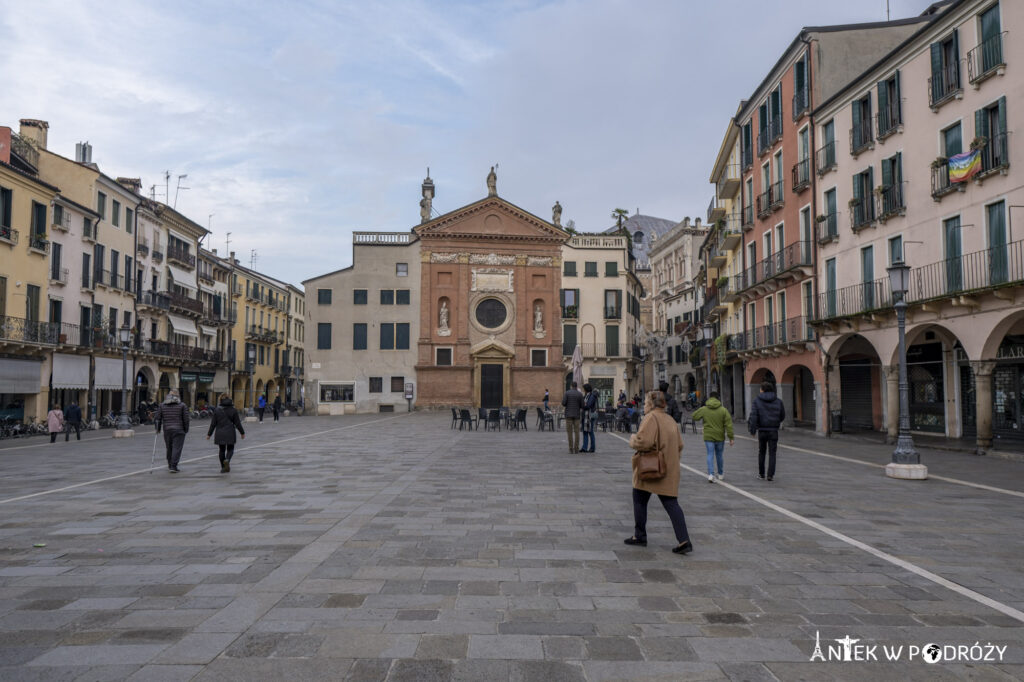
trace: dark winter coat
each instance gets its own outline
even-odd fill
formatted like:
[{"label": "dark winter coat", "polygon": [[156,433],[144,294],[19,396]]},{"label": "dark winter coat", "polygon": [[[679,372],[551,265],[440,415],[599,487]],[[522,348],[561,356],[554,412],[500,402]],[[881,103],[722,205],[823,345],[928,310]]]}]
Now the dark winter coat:
[{"label": "dark winter coat", "polygon": [[775,392],[769,391],[761,393],[754,399],[748,419],[748,430],[752,433],[760,431],[777,431],[786,417],[784,403],[777,397]]},{"label": "dark winter coat", "polygon": [[187,433],[189,429],[189,409],[175,396],[170,396],[160,405],[155,417],[155,423],[156,431],[160,432],[162,428],[166,432],[183,432]]},{"label": "dark winter coat", "polygon": [[577,389],[570,389],[564,394],[561,405],[565,408],[564,413],[566,419],[580,419],[583,406],[583,394]]},{"label": "dark winter coat", "polygon": [[279,395],[274,400],[272,408],[275,414],[282,410],[282,402]]},{"label": "dark winter coat", "polygon": [[213,435],[215,444],[236,444],[236,430],[244,436],[244,429],[238,412],[229,398],[223,398],[214,412],[208,432],[208,436]]},{"label": "dark winter coat", "polygon": [[72,425],[80,424],[82,420],[82,413],[80,407],[76,404],[72,404],[66,409],[64,414],[66,423]]}]

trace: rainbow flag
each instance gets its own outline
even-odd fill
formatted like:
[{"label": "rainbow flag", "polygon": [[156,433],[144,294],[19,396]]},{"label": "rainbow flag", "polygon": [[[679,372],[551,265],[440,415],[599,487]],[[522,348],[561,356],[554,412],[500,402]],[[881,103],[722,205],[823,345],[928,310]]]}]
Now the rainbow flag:
[{"label": "rainbow flag", "polygon": [[975,150],[950,157],[948,161],[949,173],[949,180],[951,183],[958,182],[965,182],[979,172],[981,168],[980,150]]}]

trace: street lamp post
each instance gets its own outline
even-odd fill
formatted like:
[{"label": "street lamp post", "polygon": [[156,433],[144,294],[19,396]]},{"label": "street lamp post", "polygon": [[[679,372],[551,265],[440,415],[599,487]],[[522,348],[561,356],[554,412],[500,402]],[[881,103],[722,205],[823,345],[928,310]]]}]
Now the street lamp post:
[{"label": "street lamp post", "polygon": [[126,322],[119,329],[119,338],[122,348],[122,382],[121,409],[115,425],[114,437],[117,438],[135,436],[127,412],[127,357],[131,334],[131,330]]},{"label": "street lamp post", "polygon": [[910,267],[902,262],[896,262],[886,270],[889,275],[892,294],[895,300],[894,306],[897,314],[898,334],[898,368],[899,412],[898,435],[891,462],[886,467],[886,475],[893,478],[916,480],[923,480],[927,478],[927,468],[920,463],[920,456],[915,448],[910,431],[909,408],[909,392],[905,336],[906,298],[910,282]]},{"label": "street lamp post", "polygon": [[713,330],[713,326],[709,323],[703,324],[703,339],[705,346],[705,355],[706,359],[705,368],[705,386],[706,388],[704,397],[705,403],[711,391],[711,377],[710,350],[712,342]]},{"label": "street lamp post", "polygon": [[254,371],[256,355],[256,346],[250,345],[247,350],[248,365],[248,369],[250,380],[250,404],[246,411],[246,417],[252,417],[255,415],[254,407],[255,403],[254,392]]}]

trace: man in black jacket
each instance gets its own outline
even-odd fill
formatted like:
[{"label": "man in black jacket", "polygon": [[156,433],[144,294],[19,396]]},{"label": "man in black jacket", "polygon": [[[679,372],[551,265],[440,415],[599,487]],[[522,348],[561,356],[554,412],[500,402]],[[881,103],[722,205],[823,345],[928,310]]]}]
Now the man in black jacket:
[{"label": "man in black jacket", "polygon": [[166,449],[166,456],[170,473],[179,473],[178,467],[186,434],[189,428],[189,410],[180,400],[176,391],[171,391],[157,411],[155,418],[156,433],[163,430]]},{"label": "man in black jacket", "polygon": [[81,440],[80,431],[81,431],[82,413],[80,408],[75,401],[72,401],[64,413],[65,419],[65,441],[68,442],[71,430],[75,431],[77,440]]},{"label": "man in black jacket", "polygon": [[577,382],[572,382],[571,389],[564,394],[562,401],[570,454],[580,453],[580,420],[584,402],[583,394],[579,391]]},{"label": "man in black jacket", "polygon": [[767,481],[773,481],[776,465],[776,456],[779,427],[785,419],[785,412],[784,403],[776,396],[774,384],[766,381],[761,384],[760,393],[753,401],[748,421],[748,429],[751,435],[757,434],[758,441],[758,454],[759,478],[765,480],[765,457],[767,449],[768,458]]}]

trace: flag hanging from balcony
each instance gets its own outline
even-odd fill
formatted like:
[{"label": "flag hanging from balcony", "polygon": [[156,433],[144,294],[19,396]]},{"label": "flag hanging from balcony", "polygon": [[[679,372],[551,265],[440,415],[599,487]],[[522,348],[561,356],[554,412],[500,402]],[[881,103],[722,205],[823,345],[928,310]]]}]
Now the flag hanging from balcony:
[{"label": "flag hanging from balcony", "polygon": [[981,168],[981,158],[980,149],[971,151],[952,156],[948,159],[949,175],[949,180],[951,183],[958,182],[965,182],[979,172]]}]

